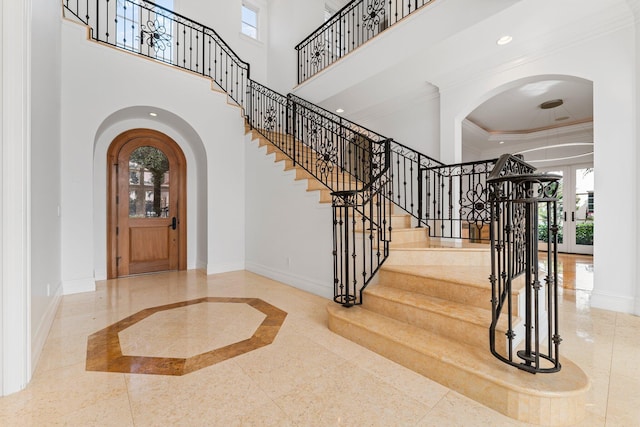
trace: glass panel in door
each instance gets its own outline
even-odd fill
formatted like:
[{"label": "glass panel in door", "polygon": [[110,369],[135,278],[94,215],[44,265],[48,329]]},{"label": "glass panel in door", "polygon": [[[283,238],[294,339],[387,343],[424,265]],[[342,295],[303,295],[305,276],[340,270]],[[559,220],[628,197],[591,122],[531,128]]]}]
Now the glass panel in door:
[{"label": "glass panel in door", "polygon": [[[563,193],[565,182],[565,170],[545,170],[544,173],[559,175],[561,178],[559,182],[557,210],[558,236],[557,242],[558,244],[558,250],[561,252],[567,252],[567,246],[565,240],[565,235],[564,228],[567,215],[564,210],[564,201]],[[546,250],[549,236],[548,237],[546,227],[548,214],[546,210],[546,204],[540,204],[538,208],[538,237],[540,242],[539,247],[540,250]]]},{"label": "glass panel in door", "polygon": [[576,252],[583,253],[592,253],[594,229],[594,168],[580,167],[575,169],[575,210],[572,216],[572,225],[575,229],[573,244]]},{"label": "glass panel in door", "polygon": [[165,218],[169,217],[169,162],[165,154],[155,147],[145,146],[134,149],[129,160],[129,218],[155,218],[160,217]]}]

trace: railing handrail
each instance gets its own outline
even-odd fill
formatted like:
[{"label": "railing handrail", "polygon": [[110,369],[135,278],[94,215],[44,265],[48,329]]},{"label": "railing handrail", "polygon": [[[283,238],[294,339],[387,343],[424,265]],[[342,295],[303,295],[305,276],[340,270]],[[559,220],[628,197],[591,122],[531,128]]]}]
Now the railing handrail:
[{"label": "railing handrail", "polygon": [[[236,61],[246,66],[247,74],[247,78],[250,78],[250,64],[242,60],[237,54],[224,40],[214,29],[195,20],[148,0],[125,0],[146,8],[148,6],[155,9],[160,9],[183,20],[202,27],[203,31],[208,31],[212,32],[226,52]],[[64,8],[68,10],[86,25],[90,23],[85,18],[81,17],[69,7],[69,0],[63,0]]]},{"label": "railing handrail", "polygon": [[366,185],[359,189],[347,190],[343,190],[333,191],[331,195],[338,195],[358,193],[362,193],[371,190],[374,184],[380,180],[387,174],[390,168],[390,156],[388,155],[390,151],[390,143],[394,141],[392,139],[388,139],[380,143],[385,145],[385,165],[381,170],[376,176],[371,178],[370,182],[366,184]]},{"label": "railing handrail", "polygon": [[[348,3],[295,46],[298,63],[298,80],[299,84],[316,74],[337,60],[345,56],[379,34],[435,0],[398,0],[394,2],[383,0],[353,0]],[[322,59],[324,49],[327,49],[329,60]],[[308,69],[305,64],[311,61],[313,70]],[[307,48],[313,46],[308,52]]]},{"label": "railing handrail", "polygon": [[[383,142],[390,139],[389,138],[358,124],[340,116],[322,107],[312,103],[290,92],[287,96],[299,105],[312,109],[314,112],[322,114],[327,119],[334,123],[345,127],[362,134],[367,135],[374,135],[377,139],[369,138],[378,143]],[[353,127],[346,126],[344,125],[349,123]]]},{"label": "railing handrail", "polygon": [[300,42],[295,46],[295,50],[299,50],[302,45],[306,44],[307,41],[323,31],[325,27],[329,27],[336,21],[340,20],[344,14],[347,9],[351,10],[359,3],[363,2],[365,0],[353,0],[348,3],[339,10],[330,18],[310,33],[305,39]]}]

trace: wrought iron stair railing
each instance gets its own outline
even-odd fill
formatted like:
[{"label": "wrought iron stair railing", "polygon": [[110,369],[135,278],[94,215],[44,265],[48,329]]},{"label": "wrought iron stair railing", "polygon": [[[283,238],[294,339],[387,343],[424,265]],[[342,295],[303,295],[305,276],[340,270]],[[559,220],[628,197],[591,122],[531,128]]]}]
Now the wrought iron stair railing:
[{"label": "wrought iron stair railing", "polygon": [[434,0],[353,0],[342,8],[295,47],[297,52],[298,72],[298,83],[305,81],[340,59],[388,28],[427,4],[429,4]]},{"label": "wrought iron stair railing", "polygon": [[[558,324],[558,280],[557,257],[558,229],[557,207],[560,176],[549,174],[534,174],[535,168],[517,157],[506,154],[501,157],[488,178],[491,222],[491,249],[492,319],[490,330],[490,346],[492,354],[504,362],[531,373],[559,371],[561,367],[559,357],[559,345],[561,341]],[[549,237],[544,264],[546,271],[544,279],[540,277],[539,265],[538,236],[539,227],[544,227]],[[506,325],[507,347],[502,349],[496,346],[497,327],[500,322]],[[520,333],[524,335],[523,343],[516,339],[516,329],[518,316],[524,315],[524,323]],[[519,280],[523,282],[524,296],[523,304],[515,283]],[[524,313],[516,312],[520,298],[519,308],[524,308]]]},{"label": "wrought iron stair railing", "polygon": [[64,12],[68,12],[90,28],[91,36],[94,40],[211,78],[232,99],[241,106],[245,106],[248,83],[250,78],[249,64],[241,59],[213,29],[149,1],[143,0],[62,0]]},{"label": "wrought iron stair railing", "polygon": [[[243,109],[248,124],[289,158],[294,165],[304,170],[331,190],[333,211],[334,301],[347,306],[362,304],[362,292],[388,256],[391,230],[391,202],[411,214],[417,227],[428,227],[430,236],[488,241],[487,224],[493,225],[502,208],[493,201],[489,204],[489,175],[496,173],[495,160],[447,165],[332,113],[294,95],[282,95],[251,79],[249,64],[241,60],[214,30],[146,0],[63,0],[63,9],[88,26],[94,40],[208,77]],[[509,278],[505,283],[496,280],[498,291],[494,300],[501,307],[510,298],[504,291],[511,283]],[[514,259],[521,259],[518,246],[502,248],[501,257],[507,257],[511,267]],[[530,256],[525,268],[537,277],[537,265]],[[525,355],[536,359],[540,353],[537,345]],[[555,274],[555,267],[550,264],[550,274]],[[492,194],[498,194],[495,181]]]},{"label": "wrought iron stair railing", "polygon": [[[388,192],[389,141],[384,137],[354,123],[348,121],[293,95],[282,95],[251,79],[249,64],[241,60],[214,30],[149,1],[143,0],[63,0],[64,9],[89,27],[91,37],[97,41],[209,77],[241,107],[250,126],[290,158],[293,164],[303,169],[334,192],[334,231],[342,236],[334,236],[334,289],[344,289],[347,293],[335,296],[334,300],[350,305],[362,301],[349,295],[354,289],[362,290],[371,279],[387,257],[390,234],[390,209],[383,203],[381,194]],[[344,239],[359,240],[358,245]]]}]

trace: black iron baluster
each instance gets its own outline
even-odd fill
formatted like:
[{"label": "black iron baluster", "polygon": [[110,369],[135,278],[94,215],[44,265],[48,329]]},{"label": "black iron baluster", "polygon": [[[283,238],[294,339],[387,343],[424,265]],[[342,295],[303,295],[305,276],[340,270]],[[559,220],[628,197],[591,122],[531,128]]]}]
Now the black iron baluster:
[{"label": "black iron baluster", "polygon": [[96,0],[96,37],[99,41],[100,37],[100,0]]}]

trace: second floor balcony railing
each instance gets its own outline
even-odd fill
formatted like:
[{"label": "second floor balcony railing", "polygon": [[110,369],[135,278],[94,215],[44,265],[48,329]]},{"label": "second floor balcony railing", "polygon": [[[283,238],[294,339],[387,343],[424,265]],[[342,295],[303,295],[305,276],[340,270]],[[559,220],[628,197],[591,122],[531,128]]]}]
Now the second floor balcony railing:
[{"label": "second floor balcony railing", "polygon": [[433,2],[435,0],[354,0],[349,3],[296,46],[298,66],[298,83],[301,83],[326,68],[380,33],[422,7]]}]

